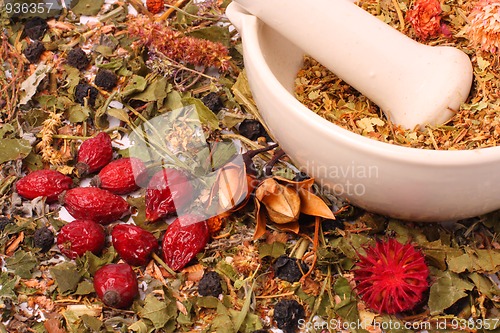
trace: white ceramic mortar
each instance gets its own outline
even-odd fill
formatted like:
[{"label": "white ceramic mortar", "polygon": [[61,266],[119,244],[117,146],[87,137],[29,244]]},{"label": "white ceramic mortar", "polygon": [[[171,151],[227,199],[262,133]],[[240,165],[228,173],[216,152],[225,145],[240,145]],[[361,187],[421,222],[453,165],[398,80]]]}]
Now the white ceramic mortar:
[{"label": "white ceramic mortar", "polygon": [[447,221],[471,217],[500,209],[500,147],[461,151],[436,151],[402,147],[373,140],[350,132],[320,117],[300,103],[293,94],[295,76],[302,65],[304,51],[264,24],[254,16],[247,13],[237,4],[232,2],[227,9],[227,15],[242,36],[245,66],[250,86],[260,113],[276,140],[297,166],[316,179],[320,185],[330,189],[334,193],[369,211],[407,220],[420,221]]}]

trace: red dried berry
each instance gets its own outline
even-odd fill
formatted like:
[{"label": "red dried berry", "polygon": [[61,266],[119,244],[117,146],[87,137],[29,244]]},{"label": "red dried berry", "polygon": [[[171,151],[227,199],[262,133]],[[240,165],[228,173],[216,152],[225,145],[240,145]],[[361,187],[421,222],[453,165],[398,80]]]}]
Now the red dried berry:
[{"label": "red dried berry", "polygon": [[61,252],[70,259],[74,259],[85,254],[85,252],[89,251],[97,255],[104,249],[106,235],[102,226],[90,220],[75,220],[62,227],[57,236],[57,244]]},{"label": "red dried berry", "polygon": [[164,0],[146,0],[146,6],[149,12],[153,14],[156,14],[162,11],[164,6]]},{"label": "red dried berry", "polygon": [[130,212],[130,207],[125,199],[106,190],[93,187],[78,187],[69,190],[61,196],[61,202],[70,214],[77,219],[88,219],[103,224],[108,224],[117,220],[129,214]]},{"label": "red dried berry", "polygon": [[129,264],[135,266],[142,266],[148,264],[152,254],[158,249],[158,241],[154,235],[147,231],[137,226],[128,224],[117,224],[113,229],[111,234],[113,246],[122,259]]},{"label": "red dried berry", "polygon": [[206,221],[195,215],[184,215],[174,220],[168,227],[163,238],[162,245],[163,256],[166,264],[174,270],[176,271],[181,269],[199,253],[205,246],[209,239],[209,233]]},{"label": "red dried berry", "polygon": [[44,196],[47,202],[54,202],[62,192],[69,189],[74,184],[71,178],[55,170],[37,170],[20,179],[16,184],[16,188],[19,195],[24,198],[32,200],[37,197]]},{"label": "red dried berry", "polygon": [[124,263],[122,264],[109,264],[102,267],[95,273],[93,282],[96,293],[105,305],[116,308],[126,308],[130,306],[139,293],[137,278],[130,265]]},{"label": "red dried berry", "polygon": [[102,169],[91,181],[91,185],[96,186],[116,194],[127,194],[139,189],[137,178],[143,174],[146,169],[145,164],[138,158],[130,157],[132,158],[121,158],[111,162]]},{"label": "red dried berry", "polygon": [[191,200],[194,194],[194,188],[184,173],[178,170],[170,168],[166,168],[155,173],[149,182],[145,197],[146,205],[146,220],[152,222],[166,216],[175,214],[180,209],[184,208]]},{"label": "red dried berry", "polygon": [[111,138],[106,132],[100,132],[99,134],[92,138],[85,140],[80,146],[78,152],[77,167],[81,174],[97,172],[111,161],[113,153]]},{"label": "red dried berry", "polygon": [[424,260],[424,256],[410,244],[403,245],[394,239],[390,239],[387,241],[378,241],[374,247],[366,248],[366,256],[360,256],[360,260],[354,272],[358,292],[361,296],[362,300],[371,308],[381,313],[393,314],[412,309],[422,300],[422,295],[428,288],[428,284],[427,279],[429,274],[429,270]]}]

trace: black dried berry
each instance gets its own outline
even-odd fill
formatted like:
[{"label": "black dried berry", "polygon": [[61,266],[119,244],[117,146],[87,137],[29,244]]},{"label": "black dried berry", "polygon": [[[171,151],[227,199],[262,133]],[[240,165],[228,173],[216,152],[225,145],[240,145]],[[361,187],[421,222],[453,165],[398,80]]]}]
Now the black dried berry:
[{"label": "black dried berry", "polygon": [[353,221],[360,217],[364,212],[362,209],[352,205],[347,205],[343,206],[341,212],[336,215],[336,219],[343,221]]},{"label": "black dried berry", "polygon": [[8,224],[12,223],[12,220],[4,216],[1,216],[0,219],[0,232],[2,232]]},{"label": "black dried berry", "polygon": [[54,243],[54,235],[50,229],[46,227],[42,227],[42,228],[37,229],[34,234],[34,245],[36,248],[40,248],[42,253],[46,252],[51,248]]},{"label": "black dried berry", "polygon": [[208,107],[212,112],[217,113],[224,107],[224,105],[219,95],[215,92],[210,92],[210,93],[206,95],[202,98],[202,103],[203,101],[204,105]]},{"label": "black dried berry", "polygon": [[82,105],[84,105],[84,98],[88,98],[88,105],[90,106],[94,106],[96,99],[98,95],[98,90],[90,85],[85,83],[81,83],[76,86],[75,93],[75,100]]},{"label": "black dried berry", "polygon": [[39,17],[34,17],[26,22],[24,27],[24,31],[25,33],[30,39],[35,40],[40,40],[43,36],[48,28],[48,23],[47,25],[46,21]]},{"label": "black dried berry", "polygon": [[97,73],[94,81],[95,85],[107,91],[111,91],[117,84],[118,80],[118,78],[115,73],[109,70],[104,69],[100,69]]},{"label": "black dried berry", "polygon": [[310,175],[309,177],[306,173],[302,172],[298,172],[293,179],[293,181],[299,182],[305,180],[310,179]]},{"label": "black dried berry", "polygon": [[239,133],[245,137],[246,137],[251,140],[255,140],[260,137],[265,135],[266,133],[264,128],[260,122],[256,120],[250,119],[244,119],[240,124],[238,129]]},{"label": "black dried berry", "polygon": [[222,293],[221,280],[219,274],[213,271],[205,272],[202,278],[199,282],[198,291],[200,295],[205,296],[211,296],[218,297]]},{"label": "black dried berry", "polygon": [[298,259],[289,257],[285,255],[281,255],[281,256],[277,258],[273,265],[273,267],[275,274],[278,278],[292,283],[299,281],[303,274],[307,272],[309,268],[305,263]]},{"label": "black dried berry", "polygon": [[86,53],[80,48],[77,48],[70,50],[67,56],[67,61],[68,65],[69,65],[76,68],[80,70],[82,70],[86,68],[90,62],[90,61]]},{"label": "black dried berry", "polygon": [[265,329],[261,329],[253,331],[250,333],[269,333],[269,331]]},{"label": "black dried berry", "polygon": [[37,40],[32,43],[24,50],[24,54],[30,63],[34,63],[38,62],[39,59],[42,54],[45,50],[44,44]]},{"label": "black dried berry", "polygon": [[279,329],[283,330],[284,333],[293,333],[297,331],[299,320],[305,318],[305,312],[303,306],[294,300],[281,300],[275,305],[274,310],[274,315],[273,317]]}]

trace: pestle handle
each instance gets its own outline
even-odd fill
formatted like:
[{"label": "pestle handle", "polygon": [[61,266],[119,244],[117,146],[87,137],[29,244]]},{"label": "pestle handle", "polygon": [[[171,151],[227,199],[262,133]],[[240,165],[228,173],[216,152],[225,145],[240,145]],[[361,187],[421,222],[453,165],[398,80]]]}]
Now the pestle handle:
[{"label": "pestle handle", "polygon": [[471,87],[473,70],[469,57],[461,51],[452,47],[438,46],[432,47],[416,42],[347,0],[233,0],[238,4],[284,36],[379,106],[392,122],[408,128],[426,124],[437,125],[446,122],[467,98]]}]

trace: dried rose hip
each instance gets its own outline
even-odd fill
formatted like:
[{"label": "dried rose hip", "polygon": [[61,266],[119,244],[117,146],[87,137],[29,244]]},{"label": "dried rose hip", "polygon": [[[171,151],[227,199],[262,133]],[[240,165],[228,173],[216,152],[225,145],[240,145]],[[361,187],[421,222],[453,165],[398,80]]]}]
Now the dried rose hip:
[{"label": "dried rose hip", "polygon": [[194,188],[184,173],[178,170],[170,168],[165,168],[154,174],[149,183],[146,193],[146,219],[151,222],[155,221],[166,216],[175,214],[178,209],[181,209],[189,203],[193,197],[194,193]]},{"label": "dried rose hip", "polygon": [[47,202],[54,202],[63,191],[70,189],[73,184],[73,182],[71,178],[55,170],[37,170],[20,179],[16,184],[16,188],[19,195],[22,197],[30,200],[42,196],[47,197]]},{"label": "dried rose hip", "polygon": [[158,241],[154,235],[147,231],[137,226],[128,224],[117,224],[113,229],[111,234],[113,246],[122,259],[129,264],[135,266],[142,266],[148,263],[152,254],[158,249]]},{"label": "dried rose hip", "polygon": [[109,264],[104,266],[97,270],[94,276],[94,288],[98,296],[103,302],[107,306],[118,308],[126,308],[130,306],[139,293],[137,279],[136,275],[130,265],[124,263],[122,264]]},{"label": "dried rose hip", "polygon": [[103,224],[108,224],[117,220],[129,214],[130,212],[130,206],[123,198],[108,191],[93,187],[82,187],[69,190],[61,196],[61,202],[70,214],[77,219],[85,219],[94,221]]},{"label": "dried rose hip", "polygon": [[57,244],[61,252],[70,259],[74,259],[85,254],[85,252],[89,251],[97,255],[101,252],[105,245],[105,241],[106,235],[102,226],[90,220],[75,220],[67,224],[62,227],[57,237]]},{"label": "dried rose hip", "polygon": [[162,249],[165,263],[174,270],[180,270],[200,252],[205,246],[209,239],[209,233],[206,221],[195,215],[184,215],[175,219],[173,223],[169,225],[164,235],[162,243]]},{"label": "dried rose hip", "polygon": [[101,132],[94,137],[86,140],[80,145],[78,152],[77,165],[78,170],[82,173],[93,173],[98,171],[110,162],[113,156],[112,144],[110,136],[106,132]]},{"label": "dried rose hip", "polygon": [[116,194],[128,194],[138,189],[139,187],[137,179],[145,172],[146,168],[145,164],[138,158],[131,157],[129,158],[122,158],[111,162],[102,169],[91,181],[91,185],[96,186]]}]

